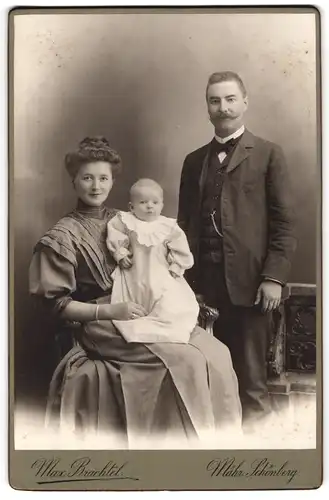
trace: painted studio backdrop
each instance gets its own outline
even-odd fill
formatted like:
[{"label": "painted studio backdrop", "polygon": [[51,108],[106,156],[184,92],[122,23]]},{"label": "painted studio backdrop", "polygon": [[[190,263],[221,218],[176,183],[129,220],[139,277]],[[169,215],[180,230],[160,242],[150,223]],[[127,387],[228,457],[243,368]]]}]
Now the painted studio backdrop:
[{"label": "painted studio backdrop", "polygon": [[207,115],[205,91],[208,76],[214,71],[231,70],[238,72],[245,82],[249,96],[249,107],[245,122],[252,132],[281,145],[290,168],[298,216],[298,233],[299,243],[291,277],[291,282],[316,283],[316,225],[318,192],[317,139],[316,116],[315,15],[286,14],[182,13],[173,13],[71,14],[24,15],[15,17],[14,50],[14,184],[13,197],[15,244],[15,357],[16,389],[20,397],[43,399],[54,367],[54,341],[45,319],[36,321],[33,305],[28,293],[28,269],[34,245],[46,230],[75,205],[74,193],[63,163],[64,155],[87,135],[105,135],[122,156],[124,169],[109,198],[109,204],[124,210],[127,206],[129,186],[140,176],[149,176],[161,183],[165,192],[164,215],[175,217],[177,212],[179,182],[182,164],[186,154],[211,140],[212,128]]}]

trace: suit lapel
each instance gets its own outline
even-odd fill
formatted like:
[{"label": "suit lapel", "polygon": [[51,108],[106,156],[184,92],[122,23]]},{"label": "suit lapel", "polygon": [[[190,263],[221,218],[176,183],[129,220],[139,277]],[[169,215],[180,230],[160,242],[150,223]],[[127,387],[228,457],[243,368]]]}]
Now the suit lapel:
[{"label": "suit lapel", "polygon": [[[226,172],[230,172],[233,170],[245,160],[250,154],[254,145],[254,135],[246,129],[236,147],[229,162]],[[212,142],[210,142],[207,147],[206,154],[204,158],[199,179],[199,200],[201,200],[208,172],[209,164],[209,160]]]},{"label": "suit lapel", "polygon": [[245,160],[250,154],[254,145],[254,137],[252,133],[247,130],[246,129],[237,145],[233,153],[228,165],[226,172],[230,172],[233,170]]}]

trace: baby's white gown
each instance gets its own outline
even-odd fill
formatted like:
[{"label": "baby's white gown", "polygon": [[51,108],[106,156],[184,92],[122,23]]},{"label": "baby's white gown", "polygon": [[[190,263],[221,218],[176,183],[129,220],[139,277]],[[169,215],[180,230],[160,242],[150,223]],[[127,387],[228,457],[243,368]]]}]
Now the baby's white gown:
[{"label": "baby's white gown", "polygon": [[[162,216],[151,222],[140,221],[130,212],[120,212],[108,222],[107,247],[118,263],[122,257],[132,254],[133,266],[129,269],[120,269],[119,265],[112,274],[113,284],[111,303],[131,301],[143,306],[148,312],[147,316],[127,321],[113,320],[114,324],[126,341],[148,343],[163,342],[188,343],[192,332],[197,323],[199,307],[194,294],[183,276],[185,270],[193,266],[193,257],[190,251],[185,234],[179,227],[176,220]],[[173,271],[180,276],[174,279],[168,271]]]}]

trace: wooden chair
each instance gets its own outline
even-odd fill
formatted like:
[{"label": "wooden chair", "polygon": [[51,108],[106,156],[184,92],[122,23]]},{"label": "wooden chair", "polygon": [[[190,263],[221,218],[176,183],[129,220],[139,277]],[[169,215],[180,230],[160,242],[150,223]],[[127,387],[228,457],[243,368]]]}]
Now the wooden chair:
[{"label": "wooden chair", "polygon": [[[289,336],[294,337],[291,343],[295,342],[295,331],[300,325],[300,319],[298,315],[293,315],[294,307],[302,305],[306,312],[310,309],[315,310],[315,299],[316,289],[315,285],[303,285],[289,284],[284,288],[280,307],[269,317],[268,334],[267,366],[268,380],[268,389],[272,403],[273,409],[287,408],[298,394],[308,395],[313,398],[316,392],[315,373],[315,367],[313,377],[308,376],[305,382],[305,373],[301,373],[289,365]],[[61,324],[57,329],[56,344],[58,361],[60,361],[73,346],[78,344],[74,331],[79,332],[80,323]],[[213,326],[219,315],[219,311],[205,304],[201,297],[197,296],[200,308],[198,324],[211,335],[213,334]],[[310,334],[306,331],[307,335],[301,335],[301,342],[307,337],[307,346],[310,342]],[[313,327],[315,333],[315,323]]]},{"label": "wooden chair", "polygon": [[[70,349],[78,344],[77,336],[74,332],[78,333],[81,326],[79,322],[63,322],[57,325],[55,339],[57,351],[57,357],[60,361]],[[199,325],[206,330],[209,334],[213,334],[213,327],[214,323],[218,317],[218,311],[214,308],[207,306],[204,302],[199,303],[200,309],[200,313],[198,321]]]},{"label": "wooden chair", "polygon": [[[284,372],[285,366],[285,340],[286,328],[284,308],[284,301],[289,297],[286,290],[279,309],[273,313],[272,317],[269,324],[269,341],[267,357],[267,361],[268,375],[269,379],[278,377]],[[80,323],[76,322],[66,322],[58,326],[56,337],[57,355],[59,360],[63,358],[68,351],[74,346],[78,344],[77,336],[73,333],[79,331]],[[198,324],[213,336],[213,326],[219,315],[219,311],[215,308],[209,306],[203,302],[201,297],[197,296],[200,308],[200,312],[198,320]]]}]

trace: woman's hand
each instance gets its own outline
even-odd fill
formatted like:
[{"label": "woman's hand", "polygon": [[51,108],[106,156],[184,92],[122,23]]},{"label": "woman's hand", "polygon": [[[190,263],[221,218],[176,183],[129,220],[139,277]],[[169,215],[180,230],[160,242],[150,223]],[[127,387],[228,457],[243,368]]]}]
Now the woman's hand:
[{"label": "woman's hand", "polygon": [[139,318],[147,315],[146,310],[140,305],[133,302],[121,302],[123,303],[112,304],[100,305],[99,312],[99,319],[114,320],[121,320],[125,321]]}]

